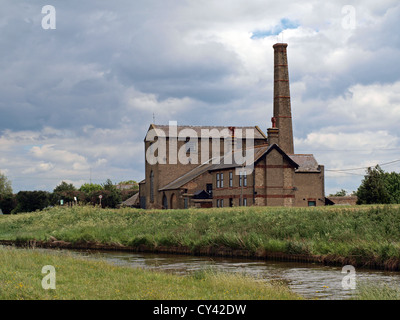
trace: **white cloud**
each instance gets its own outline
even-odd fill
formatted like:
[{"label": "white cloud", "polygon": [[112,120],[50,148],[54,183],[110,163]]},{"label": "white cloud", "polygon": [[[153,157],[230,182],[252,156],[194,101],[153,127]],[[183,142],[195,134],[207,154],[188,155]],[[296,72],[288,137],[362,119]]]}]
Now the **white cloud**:
[{"label": "white cloud", "polygon": [[[400,135],[398,124],[400,120],[400,101],[399,96],[400,82],[390,84],[356,85],[350,88],[348,94],[323,102],[316,100],[307,105],[309,101],[301,103],[301,117],[306,120],[301,126],[304,137],[299,136],[295,141],[295,149],[299,152],[313,152],[320,163],[326,166],[327,187],[333,194],[336,185],[336,191],[341,189],[340,184],[345,184],[349,189],[356,190],[366,169],[354,170],[343,172],[333,172],[328,170],[340,170],[373,166],[399,159]],[[383,169],[390,171],[399,171],[400,167],[397,163],[390,166],[384,166]],[[316,109],[323,107],[323,113],[315,113]],[[310,125],[318,121],[318,125]]]}]

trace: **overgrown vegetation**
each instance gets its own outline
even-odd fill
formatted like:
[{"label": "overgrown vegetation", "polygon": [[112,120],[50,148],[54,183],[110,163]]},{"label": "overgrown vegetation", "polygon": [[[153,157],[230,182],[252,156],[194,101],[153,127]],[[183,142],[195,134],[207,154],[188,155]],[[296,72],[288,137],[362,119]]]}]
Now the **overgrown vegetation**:
[{"label": "overgrown vegetation", "polygon": [[[263,299],[276,300],[287,300],[300,299],[301,297],[291,292],[286,285],[277,283],[261,282],[247,276],[236,274],[215,273],[210,271],[198,272],[190,276],[181,276],[164,273],[126,267],[117,266],[101,261],[88,260],[60,252],[44,253],[38,250],[29,250],[0,247],[0,300],[15,300],[19,299],[30,300],[46,299],[57,300],[112,300],[122,299],[127,300],[142,300],[146,299],[155,300],[194,300],[204,299],[227,300],[259,300]],[[55,267],[56,275],[56,290],[44,290],[41,285],[44,276],[41,272],[44,265],[50,265]]]},{"label": "overgrown vegetation", "polygon": [[400,289],[386,284],[377,284],[365,282],[367,283],[362,283],[357,286],[356,293],[354,296],[353,300],[400,300]]},{"label": "overgrown vegetation", "polygon": [[52,237],[69,242],[95,241],[101,243],[117,243],[127,246],[137,246],[143,244],[153,249],[162,246],[184,246],[193,250],[209,246],[218,247],[222,246],[237,249],[243,249],[253,252],[262,251],[337,257],[350,257],[356,261],[373,261],[377,263],[395,262],[400,260],[400,205],[383,206],[331,207],[303,208],[282,208],[260,207],[180,210],[161,210],[147,211],[127,208],[116,210],[89,207],[53,208],[42,212],[0,217],[0,240],[48,240]]},{"label": "overgrown vegetation", "polygon": [[400,204],[400,173],[393,172],[389,173],[381,169],[379,165],[378,165],[373,168],[368,168],[365,176],[361,184],[356,193],[358,200],[358,204]]}]

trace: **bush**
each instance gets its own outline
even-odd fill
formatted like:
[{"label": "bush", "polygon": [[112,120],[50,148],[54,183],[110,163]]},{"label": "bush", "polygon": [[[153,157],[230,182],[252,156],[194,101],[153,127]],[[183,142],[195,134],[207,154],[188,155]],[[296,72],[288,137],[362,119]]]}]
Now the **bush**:
[{"label": "bush", "polygon": [[11,214],[12,210],[14,210],[17,204],[16,199],[16,197],[12,194],[8,194],[10,195],[0,196],[0,208],[4,214]]},{"label": "bush", "polygon": [[16,196],[17,205],[12,211],[13,214],[24,212],[32,212],[38,210],[42,210],[50,205],[50,193],[45,191],[20,191]]},{"label": "bush", "polygon": [[94,205],[99,204],[100,204],[100,201],[99,196],[101,195],[102,197],[101,202],[101,206],[104,208],[116,208],[121,202],[121,195],[119,190],[109,191],[111,190],[100,190],[102,191],[97,191],[90,193],[90,194],[87,201]]}]

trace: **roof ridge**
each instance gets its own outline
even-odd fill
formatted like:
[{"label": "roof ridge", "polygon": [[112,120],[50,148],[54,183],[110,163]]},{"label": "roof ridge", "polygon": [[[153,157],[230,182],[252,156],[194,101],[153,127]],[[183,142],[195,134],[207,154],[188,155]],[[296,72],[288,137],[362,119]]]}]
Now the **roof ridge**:
[{"label": "roof ridge", "polygon": [[[207,127],[214,128],[219,127],[228,128],[228,129],[233,127],[236,128],[255,128],[259,131],[262,132],[257,125],[253,126],[250,125],[246,126],[233,126],[215,125],[178,125],[175,127],[198,127],[196,128]],[[156,127],[158,126],[169,127],[169,125],[167,124],[160,124],[162,125],[156,124],[152,124],[152,126]]]}]

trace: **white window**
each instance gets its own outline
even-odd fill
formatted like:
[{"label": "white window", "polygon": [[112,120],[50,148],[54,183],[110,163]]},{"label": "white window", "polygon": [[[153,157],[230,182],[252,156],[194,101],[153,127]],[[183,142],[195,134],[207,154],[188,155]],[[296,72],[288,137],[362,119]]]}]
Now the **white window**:
[{"label": "white window", "polygon": [[245,171],[240,171],[239,174],[239,186],[241,187],[242,185],[246,187],[247,185],[247,172]]}]

